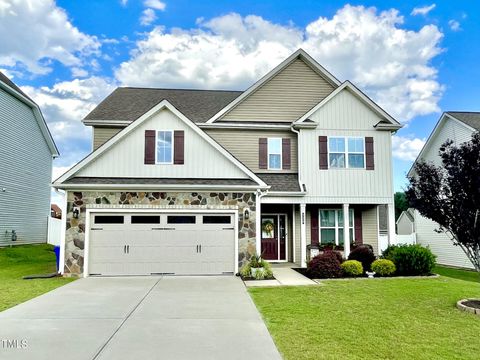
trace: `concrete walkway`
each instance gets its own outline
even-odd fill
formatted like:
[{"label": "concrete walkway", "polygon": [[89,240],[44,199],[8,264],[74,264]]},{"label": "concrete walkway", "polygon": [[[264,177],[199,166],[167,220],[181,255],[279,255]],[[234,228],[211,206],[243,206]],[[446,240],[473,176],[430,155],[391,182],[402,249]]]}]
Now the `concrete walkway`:
[{"label": "concrete walkway", "polygon": [[[32,300],[0,313],[0,359],[57,359],[80,360],[103,359],[255,359],[281,359],[279,354],[259,314],[240,279],[230,276],[220,277],[129,277],[81,279]],[[8,345],[5,340],[17,340],[17,347],[12,349],[12,341]]]},{"label": "concrete walkway", "polygon": [[319,285],[318,283],[304,276],[298,272],[292,269],[292,267],[297,265],[290,263],[281,263],[275,264],[275,263],[271,265],[273,274],[276,280],[249,281],[245,281],[245,285],[248,287],[261,287],[284,286],[296,286],[315,285]]}]

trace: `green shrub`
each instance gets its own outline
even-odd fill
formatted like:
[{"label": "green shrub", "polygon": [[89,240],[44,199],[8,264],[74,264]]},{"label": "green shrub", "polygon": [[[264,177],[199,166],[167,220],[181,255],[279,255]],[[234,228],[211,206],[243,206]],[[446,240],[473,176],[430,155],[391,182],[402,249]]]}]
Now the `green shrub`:
[{"label": "green shrub", "polygon": [[429,248],[426,248],[419,245],[394,245],[389,247],[383,252],[383,257],[395,263],[397,275],[404,276],[427,275],[431,274],[435,264],[436,256],[431,252]]},{"label": "green shrub", "polygon": [[[244,278],[255,278],[256,280],[260,280],[269,279],[273,278],[273,273],[270,264],[259,256],[257,255],[252,255],[249,261],[243,265],[240,271],[240,275]],[[251,268],[263,268],[263,270],[258,270],[253,277],[252,273]]]},{"label": "green shrub", "polygon": [[363,268],[362,263],[356,260],[347,260],[341,264],[341,268],[346,276],[353,277],[361,276],[363,273]]},{"label": "green shrub", "polygon": [[377,275],[382,276],[390,276],[394,274],[396,270],[395,264],[390,260],[386,259],[378,259],[373,262],[371,266],[371,270],[375,272]]}]

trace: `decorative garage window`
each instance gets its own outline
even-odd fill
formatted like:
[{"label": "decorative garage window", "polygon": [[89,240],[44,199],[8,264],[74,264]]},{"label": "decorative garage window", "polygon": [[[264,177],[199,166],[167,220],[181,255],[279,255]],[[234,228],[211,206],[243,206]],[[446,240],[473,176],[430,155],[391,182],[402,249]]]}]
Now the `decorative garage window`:
[{"label": "decorative garage window", "polygon": [[203,224],[230,224],[231,220],[231,217],[229,216],[222,216],[214,215],[210,215],[208,216],[203,216]]},{"label": "decorative garage window", "polygon": [[[344,227],[343,220],[343,209],[320,209],[319,212],[319,242],[322,244],[330,244],[343,245],[344,242],[343,237],[343,231]],[[354,239],[354,213],[353,209],[349,209],[349,225],[350,243],[353,243]]]},{"label": "decorative garage window", "polygon": [[281,170],[282,168],[282,139],[280,138],[268,138],[268,169],[271,170]]},{"label": "decorative garage window", "polygon": [[134,224],[159,224],[160,222],[160,216],[154,215],[132,215],[131,218],[131,223]]},{"label": "decorative garage window", "polygon": [[156,164],[173,164],[173,131],[168,130],[168,131],[163,130],[157,131],[156,146]]},{"label": "decorative garage window", "polygon": [[94,219],[95,224],[123,224],[124,222],[124,216],[116,215],[96,215]]},{"label": "decorative garage window", "polygon": [[170,224],[195,224],[196,222],[196,217],[193,215],[173,215],[167,217],[167,223]]},{"label": "decorative garage window", "polygon": [[365,168],[365,139],[362,137],[330,137],[328,140],[329,162],[329,168]]}]

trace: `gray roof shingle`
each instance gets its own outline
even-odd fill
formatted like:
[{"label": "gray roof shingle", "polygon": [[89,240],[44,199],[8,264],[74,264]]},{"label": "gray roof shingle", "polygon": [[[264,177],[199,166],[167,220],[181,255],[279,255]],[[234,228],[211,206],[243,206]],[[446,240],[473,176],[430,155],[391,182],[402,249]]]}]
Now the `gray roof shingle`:
[{"label": "gray roof shingle", "polygon": [[132,184],[147,185],[222,185],[256,185],[256,182],[250,179],[240,179],[196,178],[130,178],[96,177],[74,177],[65,181],[64,184],[70,184],[81,185],[90,184],[107,185],[124,184],[128,185]]},{"label": "gray roof shingle", "polygon": [[468,125],[477,130],[480,130],[480,112],[464,112],[450,111],[446,113],[452,116],[458,120]]},{"label": "gray roof shingle", "polygon": [[137,119],[164,99],[168,101],[193,122],[204,123],[242,93],[241,91],[205,90],[169,89],[147,88],[119,87],[106,98],[93,110],[85,117],[85,120],[120,120],[133,121]]},{"label": "gray roof shingle", "polygon": [[257,173],[256,175],[262,179],[266,184],[271,186],[270,191],[277,192],[297,192],[301,191],[298,180],[298,173]]}]

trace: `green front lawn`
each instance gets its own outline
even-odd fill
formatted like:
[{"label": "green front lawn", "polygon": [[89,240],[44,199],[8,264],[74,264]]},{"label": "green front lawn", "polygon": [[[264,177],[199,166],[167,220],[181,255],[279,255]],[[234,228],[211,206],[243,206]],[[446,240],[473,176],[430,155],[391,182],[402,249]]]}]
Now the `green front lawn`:
[{"label": "green front lawn", "polygon": [[26,275],[51,273],[56,271],[55,255],[53,251],[53,246],[45,244],[35,245],[17,246],[9,248],[0,248],[0,311],[1,311],[52,290],[66,284],[74,279],[58,277],[47,279],[23,280],[22,277]]},{"label": "green front lawn", "polygon": [[480,282],[480,274],[475,271],[471,270],[463,270],[452,268],[441,266],[436,266],[434,269],[434,273],[444,276],[445,276],[462,280],[476,282]]},{"label": "green front lawn", "polygon": [[480,297],[480,284],[446,277],[428,279],[399,279],[324,281],[324,286],[310,287],[251,288],[249,291],[264,319],[284,359],[463,359],[478,359],[480,340],[480,317],[460,311],[455,308],[456,301],[468,297]]}]

